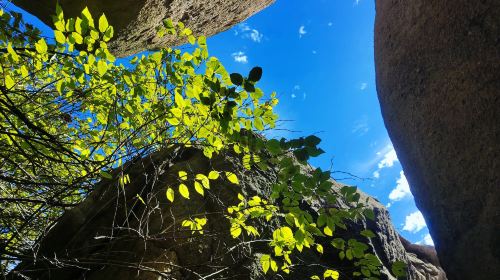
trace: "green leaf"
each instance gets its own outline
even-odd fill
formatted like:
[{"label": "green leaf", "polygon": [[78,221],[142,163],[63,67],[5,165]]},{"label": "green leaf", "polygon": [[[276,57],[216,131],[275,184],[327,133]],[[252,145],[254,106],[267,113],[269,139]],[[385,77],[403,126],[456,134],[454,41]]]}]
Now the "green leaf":
[{"label": "green leaf", "polygon": [[58,30],[54,30],[54,35],[57,43],[62,44],[66,43],[66,38],[64,34],[62,32]]},{"label": "green leaf", "polygon": [[88,8],[89,7],[85,7],[82,12],[82,14],[81,12],[83,18],[85,18],[89,26],[94,27],[94,24],[92,16]]},{"label": "green leaf", "polygon": [[375,220],[375,215],[373,209],[368,208],[363,211],[364,216],[373,221]]},{"label": "green leaf", "polygon": [[264,273],[267,273],[271,264],[271,256],[267,254],[263,254],[260,259],[260,263],[262,267]]},{"label": "green leaf", "polygon": [[188,187],[184,184],[180,184],[179,187],[179,192],[184,198],[188,199],[190,198],[189,195],[189,191]]},{"label": "green leaf", "polygon": [[136,198],[143,204],[146,205],[146,204],[142,197],[138,194],[136,194]]},{"label": "green leaf", "polygon": [[404,262],[400,261],[397,261],[392,264],[391,270],[394,276],[395,276],[398,278],[402,278],[406,277],[406,274],[407,266]]},{"label": "green leaf", "polygon": [[243,83],[243,78],[241,74],[236,73],[232,73],[231,75],[230,73],[230,79],[233,84],[237,86],[241,86]]},{"label": "green leaf", "polygon": [[36,43],[35,44],[35,48],[38,53],[42,54],[47,52],[48,48],[46,43],[44,39],[42,38]]},{"label": "green leaf", "polygon": [[230,233],[233,238],[237,238],[242,232],[242,230],[240,226],[236,224],[233,224],[230,229]]},{"label": "green leaf", "polygon": [[215,171],[210,171],[208,177],[209,179],[214,180],[218,179],[219,175],[219,172]]},{"label": "green leaf", "polygon": [[106,16],[103,13],[99,19],[99,31],[102,33],[104,33],[107,29],[109,26]]},{"label": "green leaf", "polygon": [[225,174],[227,178],[231,183],[235,184],[239,184],[239,181],[237,177],[234,173],[227,171],[226,170]]},{"label": "green leaf", "polygon": [[178,173],[178,177],[182,180],[187,180],[187,172],[183,171],[179,171]]},{"label": "green leaf", "polygon": [[317,145],[321,142],[321,139],[316,136],[312,135],[310,135],[304,139],[304,143],[306,146],[313,147]]},{"label": "green leaf", "polygon": [[338,280],[339,278],[339,272],[332,270],[329,269],[325,271],[323,277],[325,278],[323,279],[331,278],[335,280]]},{"label": "green leaf", "polygon": [[101,59],[102,60],[99,60],[97,64],[97,68],[98,72],[101,77],[106,73],[108,69],[108,65],[107,65],[106,61],[105,61]]},{"label": "green leaf", "polygon": [[345,241],[341,238],[335,238],[331,243],[334,247],[340,250],[344,250],[345,248]]},{"label": "green leaf", "polygon": [[257,117],[254,120],[254,125],[257,130],[263,131],[265,128],[261,118]]},{"label": "green leaf", "polygon": [[[244,85],[244,89],[248,92],[252,93],[256,91],[256,89],[254,85],[247,81],[245,81]],[[258,99],[257,97],[256,99]]]},{"label": "green leaf", "polygon": [[196,182],[195,180],[194,185],[196,192],[197,192],[201,195],[204,196],[204,189],[202,185],[202,184],[197,181]]},{"label": "green leaf", "polygon": [[324,227],[323,231],[325,235],[329,236],[333,236],[333,232],[331,228],[327,226],[325,227]]},{"label": "green leaf", "polygon": [[363,230],[362,232],[361,230],[361,235],[366,237],[368,238],[372,238],[377,236],[370,230]]},{"label": "green leaf", "polygon": [[253,82],[257,82],[261,79],[262,75],[263,72],[261,67],[255,67],[253,68],[252,68],[249,74],[248,79],[248,80]]},{"label": "green leaf", "polygon": [[316,250],[320,253],[323,254],[324,250],[323,251],[323,246],[321,244],[317,244],[316,246]]},{"label": "green leaf", "polygon": [[108,179],[112,179],[113,178],[111,174],[107,172],[101,170],[100,173],[100,175],[104,178]]},{"label": "green leaf", "polygon": [[60,20],[64,19],[64,16],[63,11],[61,7],[57,1],[56,3],[56,17]]},{"label": "green leaf", "polygon": [[172,202],[174,201],[174,197],[175,193],[173,189],[169,187],[168,187],[166,192],[166,196],[169,201]]},{"label": "green leaf", "polygon": [[271,154],[276,155],[282,152],[279,141],[275,139],[271,139],[266,142],[266,146],[268,150]]}]

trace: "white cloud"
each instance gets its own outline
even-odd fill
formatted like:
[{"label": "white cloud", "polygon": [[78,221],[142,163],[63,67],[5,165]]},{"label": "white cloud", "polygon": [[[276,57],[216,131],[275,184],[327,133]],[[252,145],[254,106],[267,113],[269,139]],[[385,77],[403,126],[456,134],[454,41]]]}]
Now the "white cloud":
[{"label": "white cloud", "polygon": [[416,243],[418,244],[422,244],[427,245],[434,246],[434,242],[431,236],[429,235],[431,234],[426,234],[422,240]]},{"label": "white cloud", "polygon": [[407,216],[406,216],[404,225],[403,230],[415,233],[421,230],[426,227],[426,223],[424,218],[421,212],[420,211],[416,211]]},{"label": "white cloud", "polygon": [[296,98],[296,95],[292,93],[291,96],[292,99]]},{"label": "white cloud", "polygon": [[244,52],[240,51],[232,54],[233,60],[240,63],[244,63],[244,64],[248,62],[248,58],[246,54]]},{"label": "white cloud", "polygon": [[389,199],[392,201],[398,201],[408,196],[412,196],[408,182],[403,171],[400,171],[400,176],[396,182],[397,184],[395,188],[396,189],[393,189],[389,195]]},{"label": "white cloud", "polygon": [[300,90],[301,89],[300,85],[295,85],[293,88],[293,90]]},{"label": "white cloud", "polygon": [[397,155],[393,147],[384,155],[384,157],[378,164],[378,168],[380,169],[384,168],[391,167],[393,166],[395,161],[398,161]]},{"label": "white cloud", "polygon": [[390,208],[392,205],[390,202],[386,204],[386,208]]},{"label": "white cloud", "polygon": [[241,38],[246,38],[251,40],[257,43],[261,42],[263,38],[263,34],[259,31],[258,30],[251,27],[246,23],[242,23],[238,25],[237,25],[234,31],[235,36],[241,35]]},{"label": "white cloud", "polygon": [[361,0],[355,0],[355,5],[358,5],[360,1]]},{"label": "white cloud", "polygon": [[307,96],[307,95],[304,91],[303,93],[303,99],[305,100]]},{"label": "white cloud", "polygon": [[299,27],[299,32],[298,30],[299,34],[299,38],[300,38],[306,34],[308,32],[305,30],[305,26],[303,25]]},{"label": "white cloud", "polygon": [[392,167],[394,164],[394,162],[398,161],[397,155],[392,145],[387,145],[383,150],[376,153],[377,155],[377,159],[375,160],[380,160],[378,159],[382,158],[378,163],[378,169],[372,173],[375,178],[380,178],[380,171],[385,168]]},{"label": "white cloud", "polygon": [[361,83],[360,87],[360,91],[361,89],[362,91],[366,89],[367,87],[367,83]]},{"label": "white cloud", "polygon": [[312,54],[316,55],[314,54],[317,54],[317,51],[315,50],[313,50],[312,53]]},{"label": "white cloud", "polygon": [[334,25],[333,24],[332,22],[328,22],[328,24],[326,24],[330,27]]}]

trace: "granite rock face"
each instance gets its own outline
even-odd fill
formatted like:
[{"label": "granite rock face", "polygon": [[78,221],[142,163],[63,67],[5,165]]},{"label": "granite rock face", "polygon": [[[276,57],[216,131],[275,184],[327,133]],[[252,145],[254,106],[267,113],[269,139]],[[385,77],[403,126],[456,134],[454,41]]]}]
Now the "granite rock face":
[{"label": "granite rock face", "polygon": [[496,0],[471,1],[467,0],[445,0],[441,1],[423,0],[376,0],[375,49],[377,89],[385,124],[409,182],[417,204],[427,221],[441,263],[449,279],[500,279],[500,61],[500,2]]},{"label": "granite rock face", "polygon": [[[228,0],[197,0],[193,1],[177,0],[124,0],[120,1],[110,0],[88,0],[84,1],[58,0],[66,17],[79,16],[84,7],[88,7],[93,16],[97,18],[103,13],[107,16],[109,23],[115,27],[115,36],[109,45],[111,52],[117,56],[122,57],[138,53],[145,50],[152,50],[167,46],[176,46],[184,42],[170,36],[160,38],[156,37],[156,28],[162,25],[162,20],[168,18],[185,23],[187,27],[191,28],[195,35],[201,35],[210,36],[226,30],[236,24],[243,21],[254,14],[270,5],[275,0],[254,0],[250,1]],[[14,4],[34,15],[47,24],[52,25],[51,15],[55,14],[56,0],[13,0]]]},{"label": "granite rock face", "polygon": [[[32,259],[21,263],[6,279],[23,279],[20,274],[40,280],[66,280],[79,279],[98,280],[157,279],[161,276],[167,279],[208,279],[218,279],[226,277],[233,279],[309,279],[311,275],[323,273],[325,266],[336,267],[348,273],[354,269],[352,262],[338,259],[338,252],[329,244],[331,240],[321,240],[325,249],[322,255],[313,250],[305,250],[293,262],[305,265],[293,270],[291,274],[272,277],[262,274],[254,253],[268,253],[265,243],[240,244],[228,234],[229,224],[223,214],[229,205],[238,204],[237,193],[241,192],[248,196],[257,195],[264,197],[269,195],[271,186],[276,179],[276,173],[271,169],[265,172],[257,170],[246,170],[240,161],[233,156],[218,156],[209,161],[199,150],[189,149],[179,153],[174,157],[169,153],[157,153],[127,165],[124,172],[130,176],[131,182],[121,189],[115,180],[106,180],[100,183],[89,197],[78,206],[66,212],[42,239],[35,264]],[[392,224],[387,209],[374,199],[360,192],[361,200],[374,210],[375,220],[359,220],[346,225],[346,231],[337,230],[336,234],[346,239],[354,238],[368,243],[370,251],[382,261],[381,279],[397,280],[390,273],[392,263],[398,259],[408,264],[408,279],[425,280],[445,280],[438,263],[432,263],[432,254],[416,254],[416,250],[407,250],[409,243],[400,238]],[[178,170],[185,170],[206,174],[211,170],[229,170],[237,174],[241,189],[223,180],[214,181],[204,197],[193,193],[189,201],[177,197],[175,203],[169,203],[165,196],[166,188],[178,184]],[[209,221],[203,235],[193,234],[179,226],[179,220],[194,212],[206,215]],[[263,234],[281,225],[274,222],[256,225]],[[369,240],[357,234],[366,227],[377,235]],[[317,202],[307,208],[314,217],[319,207],[324,204]],[[334,207],[341,208],[349,206],[339,201]],[[337,191],[341,185],[334,182],[333,191]],[[138,195],[145,203],[139,202]]]}]

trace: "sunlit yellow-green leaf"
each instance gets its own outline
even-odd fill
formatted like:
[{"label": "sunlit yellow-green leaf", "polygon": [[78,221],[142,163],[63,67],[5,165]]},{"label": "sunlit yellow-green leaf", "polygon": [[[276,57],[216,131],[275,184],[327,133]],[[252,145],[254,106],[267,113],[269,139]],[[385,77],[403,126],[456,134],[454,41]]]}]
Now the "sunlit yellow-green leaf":
[{"label": "sunlit yellow-green leaf", "polygon": [[209,179],[214,180],[218,179],[219,177],[219,172],[215,171],[210,171],[208,177]]},{"label": "sunlit yellow-green leaf", "polygon": [[108,68],[108,67],[107,63],[103,60],[102,59],[98,61],[97,65],[97,69],[100,76],[102,76],[107,72]]},{"label": "sunlit yellow-green leaf", "polygon": [[263,254],[260,259],[260,263],[264,273],[268,273],[267,272],[269,269],[271,264],[271,260],[272,260],[270,255],[266,254]]},{"label": "sunlit yellow-green leaf", "polygon": [[138,194],[136,194],[136,198],[143,204],[146,205],[146,204],[143,198]]},{"label": "sunlit yellow-green leaf", "polygon": [[187,180],[187,172],[183,171],[179,171],[178,173],[178,177],[182,180]]},{"label": "sunlit yellow-green leaf", "polygon": [[203,184],[200,184],[197,180],[196,182],[195,180],[194,185],[196,192],[197,192],[201,195],[204,196],[204,189],[202,185]]},{"label": "sunlit yellow-green leaf", "polygon": [[190,197],[189,198],[189,194],[190,196],[188,187],[184,184],[180,184],[179,187],[179,192],[184,198],[189,199]]},{"label": "sunlit yellow-green leaf", "polygon": [[242,230],[240,226],[238,225],[233,225],[230,229],[230,233],[233,238],[237,238],[242,232]]},{"label": "sunlit yellow-green leaf", "polygon": [[333,235],[333,232],[330,227],[326,226],[325,228],[324,226],[323,232],[326,234],[324,235],[331,236]]},{"label": "sunlit yellow-green leaf", "polygon": [[35,47],[37,52],[41,54],[46,53],[48,49],[48,47],[44,39],[42,37],[36,44],[35,42]]},{"label": "sunlit yellow-green leaf", "polygon": [[331,278],[335,280],[338,280],[339,278],[339,272],[336,272],[338,271],[328,269],[328,270],[325,271],[323,277],[325,278],[323,279]]},{"label": "sunlit yellow-green leaf", "polygon": [[104,33],[107,29],[109,26],[106,16],[103,14],[102,14],[99,19],[99,31],[102,33]]},{"label": "sunlit yellow-green leaf", "polygon": [[64,34],[62,34],[64,33],[58,30],[55,30],[54,33],[55,38],[57,43],[64,44],[66,42],[66,38]]},{"label": "sunlit yellow-green leaf", "polygon": [[226,170],[225,174],[227,178],[231,183],[235,184],[239,184],[239,181],[237,177],[234,173],[227,171]]},{"label": "sunlit yellow-green leaf", "polygon": [[174,195],[175,193],[173,189],[169,187],[168,187],[166,192],[166,196],[169,201],[172,202],[174,201]]}]

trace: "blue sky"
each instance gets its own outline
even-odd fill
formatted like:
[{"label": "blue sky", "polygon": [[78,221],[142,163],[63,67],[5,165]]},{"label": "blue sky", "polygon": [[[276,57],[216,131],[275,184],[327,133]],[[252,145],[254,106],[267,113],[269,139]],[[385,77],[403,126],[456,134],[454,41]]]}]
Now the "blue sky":
[{"label": "blue sky", "polygon": [[[373,31],[375,12],[374,1],[362,0],[277,0],[274,4],[240,24],[208,39],[209,52],[223,62],[229,72],[239,72],[245,75],[253,66],[261,66],[265,71],[259,86],[266,92],[276,91],[280,100],[277,111],[281,119],[280,130],[268,135],[273,137],[284,136],[288,138],[314,134],[323,139],[321,146],[327,153],[312,161],[312,165],[329,170],[333,163],[333,171],[346,171],[364,179],[341,179],[350,176],[342,173],[334,173],[334,177],[345,183],[356,185],[388,207],[395,226],[403,236],[413,242],[432,244],[424,219],[416,207],[400,164],[394,151],[383,122],[376,93],[373,51]],[[8,8],[15,9],[11,3]]]},{"label": "blue sky", "polygon": [[[405,177],[384,125],[376,93],[373,48],[373,31],[375,12],[374,1],[360,0],[312,0],[308,1],[290,0],[277,0],[273,5],[229,30],[208,39],[211,54],[219,57],[229,71],[247,73],[253,66],[261,66],[265,70],[261,85],[265,92],[277,91],[280,101],[277,112],[282,120],[289,120],[281,124],[281,128],[287,130],[276,132],[270,136],[296,137],[315,133],[324,140],[320,145],[327,153],[312,161],[313,166],[329,169],[333,159],[333,170],[350,172],[366,180],[340,180],[346,183],[359,186],[362,190],[372,195],[388,208],[396,228],[406,238],[414,242],[431,243],[425,221],[416,207]],[[337,172],[333,177],[340,178],[350,177]]]}]

